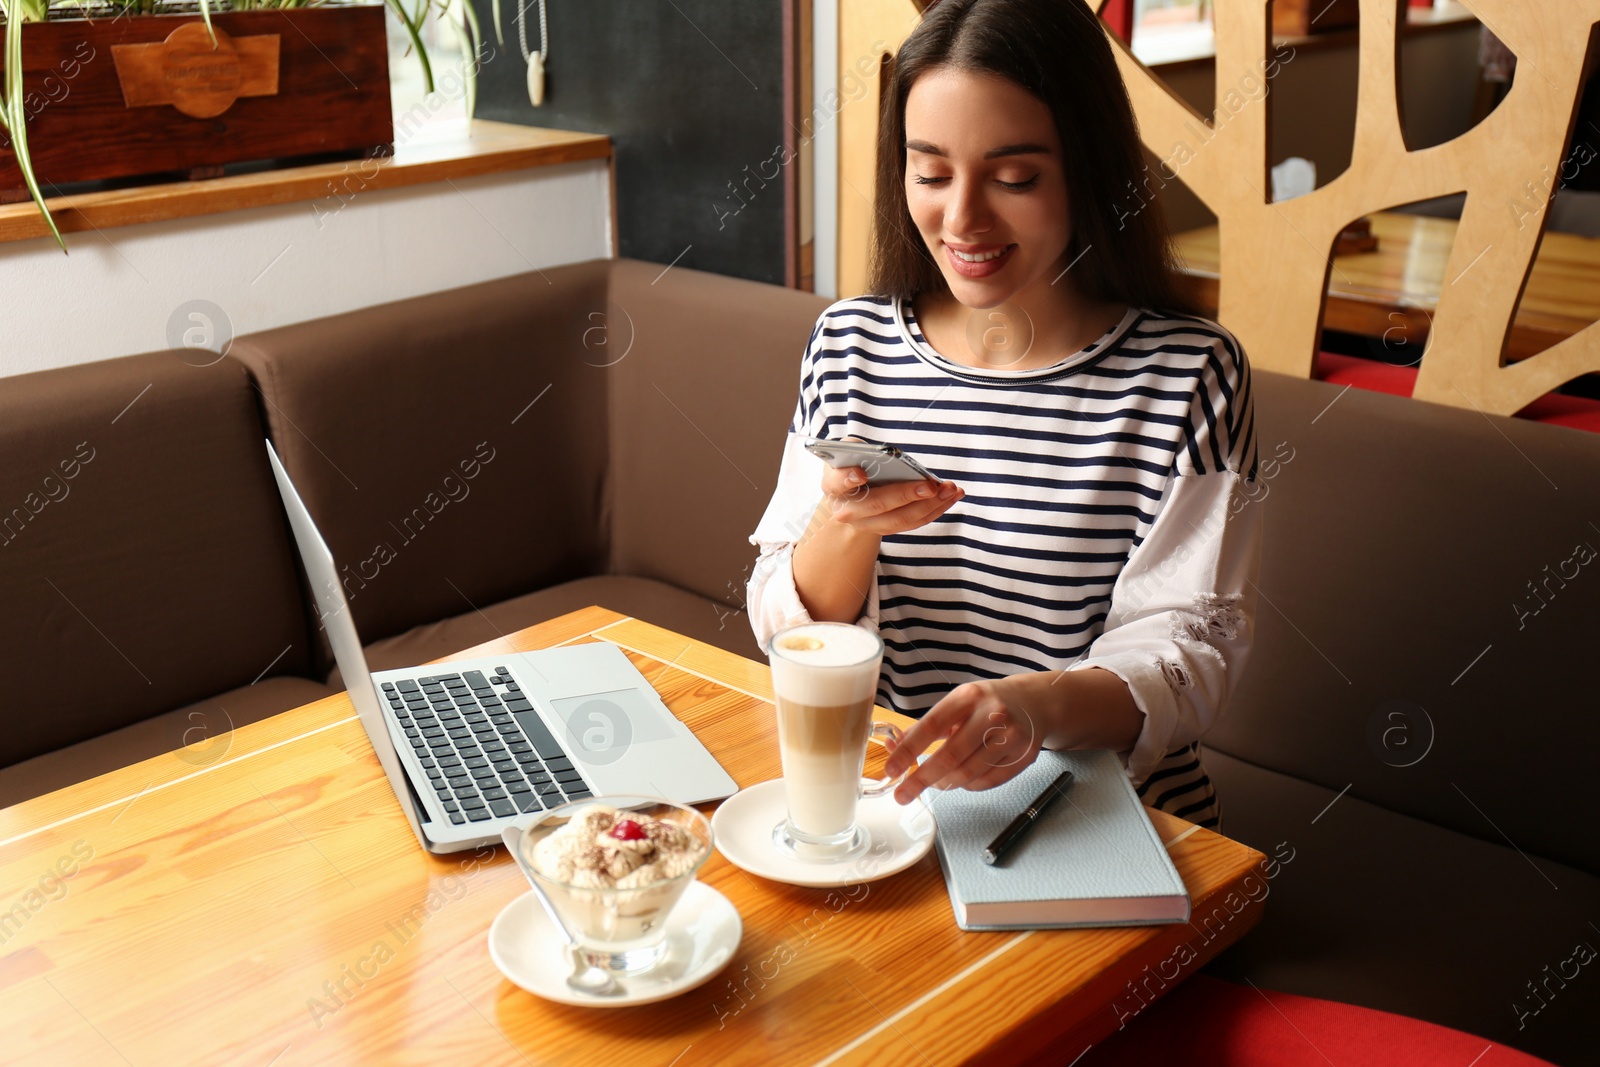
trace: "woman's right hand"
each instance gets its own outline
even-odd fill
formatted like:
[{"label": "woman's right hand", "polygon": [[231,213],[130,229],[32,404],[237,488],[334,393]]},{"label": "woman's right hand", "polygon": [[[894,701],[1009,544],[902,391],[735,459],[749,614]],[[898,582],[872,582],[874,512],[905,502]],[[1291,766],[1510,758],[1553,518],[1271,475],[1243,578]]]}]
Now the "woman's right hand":
[{"label": "woman's right hand", "polygon": [[881,537],[913,530],[935,520],[964,496],[964,490],[951,481],[938,482],[929,480],[868,486],[866,472],[860,467],[826,468],[821,481],[825,504],[830,510],[832,519],[857,531]]},{"label": "woman's right hand", "polygon": [[815,510],[808,528],[793,550],[792,565],[796,591],[811,619],[850,622],[857,620],[869,598],[868,593],[882,536],[913,530],[936,519],[965,495],[962,489],[951,482],[926,481],[868,486],[866,472],[860,467],[825,469],[821,482],[824,497]]}]

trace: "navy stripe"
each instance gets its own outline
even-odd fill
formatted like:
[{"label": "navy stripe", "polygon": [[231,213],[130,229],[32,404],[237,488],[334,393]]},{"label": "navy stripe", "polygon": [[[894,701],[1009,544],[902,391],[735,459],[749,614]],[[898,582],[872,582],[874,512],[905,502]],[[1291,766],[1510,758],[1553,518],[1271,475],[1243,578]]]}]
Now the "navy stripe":
[{"label": "navy stripe", "polygon": [[1199,770],[1201,766],[1197,758],[1180,766],[1159,769],[1149,775],[1139,789],[1139,795],[1143,796],[1155,783],[1180,774],[1189,774]]},{"label": "navy stripe", "polygon": [[[1081,526],[1065,530],[1059,526],[1007,521],[987,518],[977,514],[968,514],[961,520],[966,525],[993,531],[1053,538],[1073,538],[1099,540],[1116,540],[1130,537],[1133,531],[1125,527],[1100,528]],[[1060,502],[1057,510],[1087,514],[1126,514],[1121,505],[1072,505],[1066,502]],[[1100,511],[1090,510],[1097,507],[1117,507],[1119,511]],[[969,498],[975,504],[991,503],[982,499]]]},{"label": "navy stripe", "polygon": [[[1212,340],[1224,336],[1219,326],[1201,320],[1188,320],[1192,325],[1167,328],[1147,327],[1130,332],[1130,338],[1147,339],[1163,339],[1175,337],[1198,338],[1202,340]],[[1169,321],[1186,321],[1180,317]]]},{"label": "navy stripe", "polygon": [[[1164,438],[1126,432],[1112,432],[1091,434],[1033,431],[1001,426],[981,427],[981,432],[998,437],[1046,441],[1073,447],[1111,442],[1168,451],[1172,450],[1171,442]],[[867,414],[859,408],[854,408],[849,415],[851,419],[876,428],[885,429],[903,428],[907,423]],[[847,399],[874,406],[880,402],[852,387],[847,394]],[[974,428],[945,426],[945,432],[970,433]],[[827,398],[837,404],[839,397]],[[937,431],[938,425],[929,427]]]},{"label": "navy stripe", "polygon": [[[1202,770],[1197,778],[1175,785],[1159,796],[1151,806],[1164,811],[1170,810],[1168,805],[1200,788],[1210,793],[1211,782]],[[1207,795],[1199,806],[1208,806],[1211,798]]]},{"label": "navy stripe", "polygon": [[[1207,438],[1210,444],[1214,464],[1211,468],[1212,472],[1225,469],[1220,449],[1219,436],[1217,429],[1217,420],[1212,407],[1210,394],[1203,390],[1197,396],[1207,427]],[[1197,473],[1206,473],[1206,469],[1202,466],[1197,466]]]},{"label": "navy stripe", "polygon": [[1086,372],[1091,376],[1114,378],[1128,378],[1152,376],[1190,382],[1198,382],[1201,373],[1196,369],[1182,366],[1168,366],[1155,362],[1150,357],[1163,354],[1165,350],[1154,350],[1148,353],[1128,353],[1132,355],[1143,356],[1137,362],[1130,360],[1125,367],[1116,361],[1105,361]]},{"label": "navy stripe", "polygon": [[862,326],[854,325],[824,328],[821,332],[822,336],[835,338],[842,337],[860,337],[887,346],[894,345],[898,339],[891,334],[883,334],[875,333]]},{"label": "navy stripe", "polygon": [[[1146,524],[1153,523],[1156,517],[1133,504],[1119,503],[1087,503],[1065,500],[1024,501],[1013,497],[1008,498],[977,496],[969,493],[964,499],[971,506],[980,506],[1026,508],[1036,511],[1065,514],[1118,516],[1135,518]],[[1037,527],[1041,533],[1060,534],[1059,526]],[[967,520],[981,525],[983,521],[976,516],[969,516]],[[1110,536],[1110,533],[1096,533],[1088,536]]]},{"label": "navy stripe", "polygon": [[[1220,359],[1213,356],[1208,362],[1214,372],[1217,391],[1221,394],[1220,407],[1230,414],[1236,406],[1235,399],[1235,391],[1229,373],[1222,367]],[[1204,395],[1209,404],[1212,400],[1209,389]],[[1224,424],[1231,427],[1232,421],[1231,416]]]},{"label": "navy stripe", "polygon": [[[1037,404],[1007,403],[988,395],[986,390],[964,387],[957,389],[942,375],[922,373],[928,368],[919,366],[915,375],[899,369],[911,360],[877,353],[864,353],[852,346],[817,361],[817,366],[826,367],[817,381],[859,381],[903,390],[912,386],[937,386],[946,393],[934,399],[935,408],[964,407],[983,412],[1049,418],[1075,413],[1075,409],[1052,406],[1041,410]],[[1176,414],[1159,417],[1145,405],[1131,402],[1136,400],[1168,402],[1177,410],[1185,410],[1192,401],[1193,390],[1177,391],[1157,388],[1147,384],[1112,390],[1046,382],[1037,389],[1017,390],[1009,394],[1032,397],[1042,394],[1079,400],[1128,404],[1114,416],[1167,422],[1175,426],[1182,422]],[[858,356],[884,366],[886,373],[875,373],[847,361],[846,356]],[[898,401],[899,397],[879,395],[872,398],[886,404]],[[966,405],[950,398],[950,394],[974,398]],[[1192,382],[1198,379],[1198,374],[1191,373],[1183,376]],[[828,367],[828,361],[844,363],[843,367]]]},{"label": "navy stripe", "polygon": [[[983,399],[965,400],[937,397],[931,403],[921,395],[905,397],[884,396],[862,391],[855,387],[862,382],[884,385],[904,386],[906,381],[853,371],[847,374],[832,373],[833,378],[846,378],[852,385],[842,394],[837,391],[825,394],[824,401],[832,403],[846,403],[851,400],[863,400],[879,408],[907,407],[917,411],[969,411],[995,417],[1013,415],[1041,420],[1070,419],[1087,422],[1136,421],[1181,427],[1185,421],[1183,414],[1149,411],[1128,407],[1106,411],[1092,411],[1064,406],[1041,412],[1036,406],[992,404]],[[1018,436],[1032,436],[1032,431],[1002,424],[984,428],[990,432]],[[935,430],[940,426],[918,418],[917,422],[923,430]],[[973,427],[962,424],[946,424],[957,432],[968,431]]]},{"label": "navy stripe", "polygon": [[[814,379],[817,384],[836,379],[844,380],[853,376],[868,377],[863,370],[848,363],[850,357],[860,358],[892,368],[916,362],[913,357],[893,356],[868,351],[856,345],[851,345],[828,352],[817,360],[813,367],[827,367],[831,362],[844,363],[842,367],[825,369]],[[919,382],[915,380],[904,384],[945,385],[939,378],[931,376]]]},{"label": "navy stripe", "polygon": [[[1011,623],[1022,629],[1032,628],[1039,620],[1030,616],[1005,611],[970,601],[942,602],[907,596],[895,596],[880,599],[880,611],[886,615],[893,613],[900,618],[910,617],[919,620],[934,618],[938,612],[962,612],[976,614],[1001,623]],[[1105,616],[1106,611],[1102,610],[1071,626],[1071,630],[1080,631],[1090,625],[1094,620]],[[1101,598],[1093,598],[1079,609],[1086,608],[1097,602]],[[901,609],[912,609],[909,613]],[[1060,609],[1064,613],[1069,609]]]},{"label": "navy stripe", "polygon": [[[979,624],[974,620],[945,620],[922,616],[911,622],[899,622],[894,628],[903,634],[908,630],[955,634],[993,642],[1003,649],[1026,648],[1039,653],[1047,662],[1059,654],[1060,642],[1039,640],[1034,637],[992,629]],[[1106,614],[1102,611],[1074,626],[1064,626],[1049,637],[1073,636],[1090,628]],[[965,646],[969,651],[995,658],[1011,660],[1012,656],[1007,652],[969,643]],[[906,642],[920,646],[926,642],[921,638],[907,633]]]},{"label": "navy stripe", "polygon": [[1247,365],[1241,377],[1236,414],[1237,418],[1234,434],[1235,439],[1240,438],[1242,429],[1242,442],[1236,460],[1241,471],[1248,467],[1249,478],[1254,479],[1254,453],[1255,441],[1253,411],[1253,389]]},{"label": "navy stripe", "polygon": [[864,300],[843,302],[849,306],[837,305],[824,314],[825,318],[840,318],[850,315],[867,318],[888,326],[894,326],[895,320],[892,311],[886,310],[881,313],[871,311],[859,306],[863,302],[873,303],[888,309],[889,301],[882,299],[864,298]]},{"label": "navy stripe", "polygon": [[[1149,472],[1163,477],[1171,473],[1170,463],[1162,464],[1123,455],[1108,456],[1087,452],[1073,454],[1042,456],[1038,454],[989,448],[977,451],[946,439],[913,445],[901,443],[900,447],[921,459],[936,457],[979,459],[991,465],[1051,463],[1060,467],[1103,468],[1107,463]],[[859,417],[854,415],[829,415],[822,418],[821,431],[814,436],[840,438],[852,434],[848,421]],[[1170,453],[1174,446],[1169,442],[1161,442],[1162,451]]]},{"label": "navy stripe", "polygon": [[1216,802],[1215,796],[1211,795],[1170,813],[1179,818],[1186,818],[1190,815],[1213,808]]},{"label": "navy stripe", "polygon": [[[968,657],[977,652],[993,662],[1009,664],[1018,671],[1035,671],[1039,669],[1036,662],[1019,657],[986,650],[975,650],[969,642],[952,642],[930,639],[909,640],[901,641],[884,637],[885,648],[903,654],[914,662],[917,648],[951,653],[958,652]],[[1065,651],[1074,657],[1088,644],[1084,642],[1072,650],[1052,650],[1052,656]]]},{"label": "navy stripe", "polygon": [[[880,590],[904,587],[914,589],[947,590],[964,593],[969,597],[975,594],[991,595],[1018,605],[1037,608],[1042,610],[1066,612],[1076,611],[1094,604],[1107,603],[1112,599],[1108,590],[1072,600],[1048,598],[1013,589],[998,591],[991,585],[960,579],[946,579],[927,577],[905,573],[898,573],[891,576],[886,576],[880,584]],[[940,603],[934,600],[900,595],[883,599],[882,604],[900,600],[927,605]],[[960,603],[971,604],[970,600],[963,599]],[[1031,621],[1031,617],[1020,616]]]},{"label": "navy stripe", "polygon": [[1192,467],[1197,473],[1204,473],[1204,463],[1199,452],[1197,436],[1192,427],[1185,430],[1183,443]]},{"label": "navy stripe", "polygon": [[[1120,563],[1125,561],[1128,552],[1090,552],[1055,550],[1044,551],[1016,546],[1006,546],[1010,555],[1041,562]],[[903,541],[914,537],[917,545],[937,545],[958,546],[977,551],[990,552],[998,551],[995,545],[957,534],[945,535],[921,535],[920,530],[905,534],[895,534],[883,540]],[[922,566],[939,565],[924,559]]]},{"label": "navy stripe", "polygon": [[[977,484],[993,484],[1019,489],[1023,487],[1046,490],[1079,491],[1100,493],[1127,492],[1135,493],[1158,502],[1164,493],[1161,488],[1135,481],[1091,479],[1077,479],[1067,480],[1014,473],[978,469],[961,471],[959,480],[964,489]],[[1042,506],[1042,503],[1029,502],[1028,506]],[[984,458],[979,454],[974,453],[973,458]],[[975,499],[969,492],[968,499]]]},{"label": "navy stripe", "polygon": [[[880,549],[879,563],[885,570],[885,581],[889,573],[895,573],[902,580],[910,580],[903,576],[919,570],[948,566],[1041,586],[1088,587],[1103,587],[1108,601],[1111,586],[1117,576],[1114,569],[1109,574],[1087,573],[1061,573],[1053,574],[1013,570],[980,560],[928,560],[920,557],[897,555]],[[891,544],[886,538],[885,545]]]}]

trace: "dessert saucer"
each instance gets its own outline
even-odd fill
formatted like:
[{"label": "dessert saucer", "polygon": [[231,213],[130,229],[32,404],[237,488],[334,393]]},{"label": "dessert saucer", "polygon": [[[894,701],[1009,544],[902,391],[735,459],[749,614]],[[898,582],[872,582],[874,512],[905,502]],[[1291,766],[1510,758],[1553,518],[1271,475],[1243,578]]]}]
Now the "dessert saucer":
[{"label": "dessert saucer", "polygon": [[803,887],[836,887],[874,881],[902,871],[925,856],[934,843],[936,821],[921,799],[902,807],[889,795],[859,801],[856,820],[867,836],[865,846],[835,861],[808,861],[778,847],[773,841],[773,831],[788,815],[782,778],[748,787],[722,802],[711,818],[717,848],[732,864],[761,877]]},{"label": "dessert saucer", "polygon": [[668,999],[703,984],[724,967],[738,947],[742,937],[742,921],[736,908],[724,895],[702,882],[691,882],[666,920],[667,952],[661,963],[646,972],[618,978],[625,991],[620,995],[594,996],[576,991],[565,982],[573,968],[572,957],[531,890],[509,903],[492,923],[488,939],[491,958],[502,973],[517,986],[544,999],[582,1007],[625,1007]]}]

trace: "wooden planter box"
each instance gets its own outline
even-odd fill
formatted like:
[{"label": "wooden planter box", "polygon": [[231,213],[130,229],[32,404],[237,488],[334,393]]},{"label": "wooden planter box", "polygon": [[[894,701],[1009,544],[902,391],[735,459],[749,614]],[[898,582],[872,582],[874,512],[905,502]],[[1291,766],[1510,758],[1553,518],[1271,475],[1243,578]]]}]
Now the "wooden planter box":
[{"label": "wooden planter box", "polygon": [[1359,0],[1275,0],[1273,7],[1273,34],[1281,36],[1304,36],[1354,27],[1359,24]]},{"label": "wooden planter box", "polygon": [[[219,13],[213,16],[221,47],[214,49],[198,15],[149,15],[55,20],[24,25],[22,36],[28,143],[43,194],[65,183],[177,172],[192,177],[216,177],[228,163],[318,155],[392,155],[393,129],[383,6],[359,6]],[[0,130],[0,202],[28,197],[7,134]]]}]

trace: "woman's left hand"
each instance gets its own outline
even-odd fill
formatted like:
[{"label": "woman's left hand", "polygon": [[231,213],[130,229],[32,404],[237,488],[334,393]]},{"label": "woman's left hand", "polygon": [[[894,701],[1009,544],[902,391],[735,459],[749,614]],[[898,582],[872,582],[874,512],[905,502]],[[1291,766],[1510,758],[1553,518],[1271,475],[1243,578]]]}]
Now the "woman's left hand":
[{"label": "woman's left hand", "polygon": [[927,787],[983,790],[1007,781],[1031,765],[1040,750],[1047,732],[1038,707],[1031,711],[1021,701],[1022,676],[960,684],[906,731],[900,742],[892,747],[886,770],[891,777],[915,763],[916,758],[936,740],[944,740],[942,747],[903,781],[894,794],[900,804],[910,803]]}]

